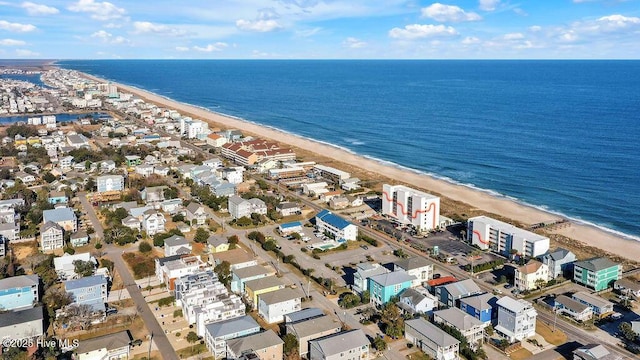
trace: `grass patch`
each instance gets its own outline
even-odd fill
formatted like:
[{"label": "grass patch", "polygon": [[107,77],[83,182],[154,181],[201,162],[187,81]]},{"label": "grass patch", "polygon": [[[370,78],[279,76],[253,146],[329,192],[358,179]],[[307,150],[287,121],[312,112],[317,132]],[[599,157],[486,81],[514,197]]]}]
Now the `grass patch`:
[{"label": "grass patch", "polygon": [[136,252],[129,252],[122,255],[123,258],[129,267],[132,271],[135,279],[139,279],[151,276],[155,274],[155,257],[141,254]]},{"label": "grass patch", "polygon": [[416,360],[431,360],[431,357],[420,351],[416,351],[406,356],[407,359]]},{"label": "grass patch", "polygon": [[528,350],[524,348],[522,348],[518,350],[509,354],[509,357],[513,360],[522,360],[527,359],[533,356],[533,354]]},{"label": "grass patch", "polygon": [[537,320],[536,325],[536,332],[544,338],[547,342],[557,346],[561,345],[567,342],[567,336],[565,333],[558,329],[554,331],[547,325]]},{"label": "grass patch", "polygon": [[201,344],[200,343],[196,344],[192,345],[194,346],[189,345],[188,347],[181,349],[177,351],[176,352],[176,353],[180,359],[185,358],[195,355],[203,353],[208,351],[205,344]]}]

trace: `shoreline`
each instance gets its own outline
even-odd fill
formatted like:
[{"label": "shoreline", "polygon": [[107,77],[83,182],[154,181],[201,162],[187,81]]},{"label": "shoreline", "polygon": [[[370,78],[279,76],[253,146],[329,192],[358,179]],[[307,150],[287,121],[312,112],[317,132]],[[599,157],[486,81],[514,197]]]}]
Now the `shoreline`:
[{"label": "shoreline", "polygon": [[[248,120],[218,113],[196,105],[180,102],[146,90],[110,81],[120,88],[145,100],[163,107],[170,108],[207,122],[212,127],[234,128],[266,138],[333,160],[369,173],[374,173],[385,178],[434,193],[457,202],[463,203],[474,210],[480,210],[529,225],[542,222],[549,223],[564,220],[570,221],[568,226],[547,231],[548,235],[555,234],[565,236],[581,243],[633,261],[640,259],[640,245],[638,241],[620,236],[602,229],[595,224],[586,223],[528,205],[506,197],[491,194],[489,190],[475,189],[398,165],[391,165],[382,161],[358,154],[335,145],[297,135],[265,125],[258,124]],[[102,82],[109,81],[78,71],[84,76],[95,81]]]}]

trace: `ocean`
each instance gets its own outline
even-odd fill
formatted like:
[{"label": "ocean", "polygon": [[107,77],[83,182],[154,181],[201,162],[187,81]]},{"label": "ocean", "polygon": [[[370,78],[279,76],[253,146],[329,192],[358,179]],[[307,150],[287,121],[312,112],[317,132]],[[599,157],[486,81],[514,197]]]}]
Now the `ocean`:
[{"label": "ocean", "polygon": [[640,208],[640,61],[470,61],[282,60],[105,60],[101,61],[60,61],[59,65],[150,91],[169,98],[335,145],[361,155],[506,197],[640,240],[640,224],[636,221]]}]

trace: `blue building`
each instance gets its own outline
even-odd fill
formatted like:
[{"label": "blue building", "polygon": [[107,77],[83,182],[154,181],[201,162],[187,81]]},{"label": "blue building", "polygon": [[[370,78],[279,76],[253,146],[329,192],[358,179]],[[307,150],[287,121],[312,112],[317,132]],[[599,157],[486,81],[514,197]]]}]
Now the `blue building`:
[{"label": "blue building", "polygon": [[497,309],[496,305],[497,299],[494,295],[486,293],[487,294],[483,294],[460,299],[460,309],[468,314],[485,323],[490,323],[492,319],[496,317],[494,309]]},{"label": "blue building", "polygon": [[464,280],[436,287],[435,290],[435,295],[442,304],[449,307],[457,307],[460,299],[483,293],[483,292],[475,282],[471,279]]},{"label": "blue building", "polygon": [[20,276],[11,277],[0,280],[0,310],[7,311],[12,311],[32,308],[39,300],[39,277],[36,275],[24,275]]},{"label": "blue building", "polygon": [[338,216],[325,209],[321,211],[316,215],[315,220],[317,229],[321,232],[328,232],[335,240],[342,239],[354,241],[357,239],[358,231],[357,226]]},{"label": "blue building", "polygon": [[392,272],[369,277],[368,282],[368,287],[370,294],[370,302],[377,306],[383,305],[390,301],[392,297],[396,296],[405,289],[410,288],[413,280],[416,280],[415,276],[409,275],[404,271],[395,271],[397,272]]},{"label": "blue building", "polygon": [[60,203],[67,203],[68,199],[65,192],[59,191],[51,191],[48,197],[48,201],[49,203],[54,205]]},{"label": "blue building", "polygon": [[107,279],[102,275],[96,275],[73,280],[65,281],[64,283],[65,291],[71,293],[74,300],[74,304],[81,305],[88,305],[92,307],[95,312],[99,311],[104,312],[107,299]]}]

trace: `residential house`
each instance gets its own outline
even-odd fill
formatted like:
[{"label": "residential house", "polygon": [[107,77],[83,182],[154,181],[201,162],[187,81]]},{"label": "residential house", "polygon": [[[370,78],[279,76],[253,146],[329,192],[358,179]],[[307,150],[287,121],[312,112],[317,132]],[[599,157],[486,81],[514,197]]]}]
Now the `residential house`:
[{"label": "residential house", "polygon": [[364,292],[369,290],[368,284],[368,280],[370,277],[388,273],[391,271],[386,268],[378,263],[372,263],[367,262],[363,263],[358,263],[356,266],[356,271],[353,276],[354,276],[354,283],[352,287],[352,290],[360,294]]},{"label": "residential house", "polygon": [[309,341],[338,333],[342,330],[342,325],[338,320],[333,317],[322,315],[292,323],[287,322],[286,327],[286,334],[293,334],[296,338],[298,342],[298,353],[301,358],[306,358],[309,351]]},{"label": "residential house", "polygon": [[178,213],[182,210],[183,206],[182,203],[182,199],[178,198],[174,199],[170,199],[160,202],[160,207],[163,212],[173,215]]},{"label": "residential house", "polygon": [[87,253],[77,253],[72,255],[66,253],[61,256],[54,258],[54,268],[57,274],[59,279],[64,280],[74,279],[80,277],[75,271],[75,261],[90,262],[97,266],[98,262],[90,253],[86,252]]},{"label": "residential house", "polygon": [[243,178],[244,168],[242,167],[233,167],[229,168],[223,168],[218,170],[219,174],[220,174],[221,178],[227,180],[229,183],[234,184],[239,184],[243,182]]},{"label": "residential house", "polygon": [[315,339],[309,341],[309,352],[308,356],[309,360],[355,360],[368,359],[370,354],[370,341],[361,329],[356,329],[335,334]]},{"label": "residential house", "polygon": [[[153,187],[145,187],[140,193],[141,199],[148,205],[157,208],[165,199],[164,190],[169,188],[166,186],[157,186]],[[180,198],[180,204],[182,201]]]},{"label": "residential house", "polygon": [[191,254],[192,250],[192,246],[190,242],[183,237],[178,235],[174,235],[164,240],[164,256],[169,257],[175,255],[186,255]]},{"label": "residential house", "polygon": [[153,165],[145,164],[142,164],[135,166],[135,173],[139,175],[144,177],[148,177],[154,174],[154,167]]},{"label": "residential house", "polygon": [[157,278],[172,292],[175,288],[175,281],[180,277],[198,272],[205,266],[198,256],[178,255],[174,255],[172,256],[155,259],[155,273]]},{"label": "residential house", "polygon": [[10,242],[17,240],[21,237],[19,236],[20,228],[19,224],[13,223],[1,223],[0,226],[0,238],[2,238],[7,241]]},{"label": "residential house", "polygon": [[376,306],[382,306],[391,300],[391,298],[396,296],[405,289],[409,288],[415,279],[415,276],[409,275],[403,271],[395,271],[397,272],[392,272],[369,277],[368,282],[368,286],[370,294],[370,302]]},{"label": "residential house", "polygon": [[535,336],[536,321],[537,313],[532,304],[522,299],[517,300],[507,296],[501,298],[497,301],[498,311],[498,318],[495,330],[511,342],[520,341]]},{"label": "residential house", "polygon": [[622,360],[622,358],[616,355],[611,353],[601,344],[587,344],[573,351],[573,360]]},{"label": "residential house", "polygon": [[405,337],[408,342],[411,343],[427,355],[436,360],[449,360],[458,359],[460,342],[455,338],[445,332],[437,326],[429,322],[423,318],[418,318],[405,321]]},{"label": "residential house", "polygon": [[300,206],[296,203],[290,202],[280,202],[276,207],[276,211],[282,215],[283,217],[295,215],[300,214],[301,210]]},{"label": "residential house", "polygon": [[68,145],[74,148],[78,149],[84,147],[88,147],[89,145],[89,141],[84,135],[80,134],[69,134],[71,135],[67,135],[67,141]]},{"label": "residential house", "polygon": [[66,171],[70,170],[73,166],[74,162],[74,157],[72,156],[67,156],[59,158],[58,163],[59,166],[61,170]]},{"label": "residential house", "polygon": [[147,235],[151,236],[165,231],[165,224],[166,220],[163,214],[158,212],[154,210],[147,210],[144,214],[141,223],[141,229],[147,233]]},{"label": "residential house", "polygon": [[227,353],[226,341],[228,340],[257,333],[260,331],[260,325],[250,316],[247,315],[224,321],[210,323],[205,326],[205,333],[204,338],[206,346],[216,359],[222,359],[226,357]]},{"label": "residential house", "polygon": [[215,133],[212,133],[207,136],[206,140],[207,144],[213,147],[217,148],[227,143],[227,139],[225,137]]},{"label": "residential house", "polygon": [[190,225],[195,225],[200,226],[205,225],[207,218],[207,213],[203,205],[193,202],[191,202],[186,208],[186,218]]},{"label": "residential house", "polygon": [[67,203],[68,199],[65,192],[59,191],[51,191],[48,197],[48,201],[49,203],[54,205],[60,203]]},{"label": "residential house", "polygon": [[274,269],[265,267],[261,265],[254,265],[245,267],[232,269],[232,278],[230,286],[231,290],[236,293],[243,294],[245,291],[245,283],[248,281],[255,280],[267,277],[274,276],[276,273]]},{"label": "residential house", "polygon": [[207,248],[210,253],[214,253],[221,252],[229,250],[229,245],[230,245],[228,241],[225,237],[212,234],[207,240]]},{"label": "residential house", "polygon": [[40,236],[40,247],[43,252],[50,251],[57,249],[60,249],[64,247],[64,231],[62,227],[56,223],[49,221],[41,225]]},{"label": "residential house", "polygon": [[73,304],[78,305],[87,305],[91,307],[94,312],[105,312],[105,304],[107,301],[107,279],[101,275],[95,275],[72,280],[64,281],[63,283],[66,292],[70,293],[73,299]]},{"label": "residential house", "polygon": [[557,312],[571,317],[577,321],[586,321],[591,319],[593,315],[593,311],[591,306],[584,304],[573,299],[565,295],[558,295],[554,300],[554,307]]},{"label": "residential house", "polygon": [[70,235],[70,242],[71,246],[76,247],[84,246],[85,245],[89,243],[89,237],[86,231],[79,231]]},{"label": "residential house", "polygon": [[289,325],[300,322],[320,317],[325,316],[325,312],[319,308],[305,308],[296,312],[290,313],[284,316],[286,325]]},{"label": "residential house", "polygon": [[137,217],[129,216],[125,218],[121,220],[121,222],[123,226],[128,227],[134,230],[140,231],[141,229],[141,222]]},{"label": "residential house", "polygon": [[103,160],[105,161],[101,161],[99,165],[100,167],[100,172],[105,173],[113,171],[116,169],[116,165],[114,161],[112,160]]},{"label": "residential house", "polygon": [[74,351],[75,355],[74,359],[79,360],[95,360],[99,359],[104,360],[112,360],[129,359],[130,355],[131,338],[127,330],[118,332],[97,337],[86,339],[80,342],[78,346]]},{"label": "residential house", "polygon": [[541,262],[547,265],[549,269],[549,276],[551,279],[555,279],[561,276],[566,278],[570,274],[574,263],[577,259],[575,255],[571,251],[561,248],[559,248],[554,251],[547,253],[543,255],[539,258]]},{"label": "residential house", "polygon": [[549,279],[549,270],[547,265],[537,261],[530,261],[529,263],[515,269],[514,282],[516,288],[520,291],[528,291],[544,287]]},{"label": "residential house", "polygon": [[255,255],[249,253],[245,250],[241,248],[236,248],[225,252],[213,253],[209,255],[209,263],[213,266],[217,265],[225,261],[229,262],[232,270],[256,265],[258,264],[258,262]]},{"label": "residential house", "polygon": [[125,162],[127,166],[132,167],[138,165],[140,165],[142,162],[140,156],[134,155],[129,155],[125,156]]},{"label": "residential house", "polygon": [[317,229],[321,232],[328,232],[334,239],[342,239],[355,241],[357,239],[358,231],[357,226],[332,213],[327,210],[322,210],[315,217]]},{"label": "residential house", "polygon": [[409,258],[398,260],[394,262],[394,271],[404,271],[408,274],[416,277],[411,286],[414,287],[419,286],[427,281],[433,277],[433,263],[424,257],[420,256],[415,256]]},{"label": "residential house", "polygon": [[329,207],[333,209],[344,209],[348,207],[349,205],[349,200],[344,196],[333,196],[329,201]]},{"label": "residential house", "polygon": [[472,316],[489,325],[496,315],[495,309],[498,298],[491,294],[485,293],[460,299],[460,309],[468,314]]},{"label": "residential house", "polygon": [[301,310],[301,302],[302,296],[300,292],[290,288],[284,288],[282,289],[258,295],[258,314],[269,324],[284,322],[284,315]]},{"label": "residential house", "polygon": [[285,287],[284,283],[275,276],[269,276],[267,277],[262,277],[257,279],[246,281],[244,282],[245,290],[245,295],[246,297],[253,307],[253,309],[258,309],[258,296],[266,293],[282,289]]},{"label": "residential house", "polygon": [[203,161],[202,164],[204,166],[210,167],[212,169],[217,169],[223,166],[222,160],[220,158],[214,157]]},{"label": "residential house", "polygon": [[439,301],[446,306],[451,307],[457,307],[460,299],[479,294],[483,292],[475,282],[471,279],[464,279],[466,280],[459,281],[436,287],[435,290],[435,294]]},{"label": "residential house", "polygon": [[440,324],[444,324],[457,330],[464,336],[468,343],[472,348],[477,349],[482,345],[484,337],[484,329],[489,325],[457,308],[449,308],[436,311],[433,312],[434,323]]},{"label": "residential house", "polygon": [[286,223],[278,225],[278,230],[280,234],[285,235],[289,235],[295,232],[300,233],[302,232],[303,228],[301,222],[297,221],[294,222]]},{"label": "residential house", "polygon": [[629,296],[633,296],[640,299],[640,282],[636,281],[626,278],[614,281],[614,289],[620,293]]},{"label": "residential house", "polygon": [[203,270],[176,278],[174,284],[174,297],[176,305],[182,307],[182,300],[186,294],[189,294],[192,290],[210,287],[217,287],[219,282],[218,277],[212,270]]},{"label": "residential house", "polygon": [[438,307],[438,300],[430,294],[421,292],[413,288],[407,288],[399,294],[399,298],[396,304],[403,312],[411,315],[420,314],[431,314],[432,311]]},{"label": "residential house", "polygon": [[36,181],[36,177],[33,175],[25,172],[19,171],[13,176],[15,180],[19,180],[24,184],[28,186],[32,184]]},{"label": "residential house", "polygon": [[[271,329],[265,331],[233,339],[227,340],[227,359],[247,360],[251,359],[270,360],[283,358],[283,340]],[[247,354],[251,354],[255,356],[252,356],[243,357]]]},{"label": "residential house", "polygon": [[620,279],[622,274],[622,266],[604,257],[600,257],[574,263],[574,273],[573,280],[577,283],[592,289],[597,292],[612,286],[615,281]]},{"label": "residential house", "polygon": [[613,303],[595,294],[588,293],[588,292],[581,291],[573,294],[572,299],[589,306],[592,308],[593,314],[601,318],[605,317],[614,312]]},{"label": "residential house", "polygon": [[0,311],[14,311],[31,308],[39,301],[39,279],[38,275],[19,275],[21,276],[8,277],[0,280]]},{"label": "residential house", "polygon": [[234,219],[238,219],[244,217],[250,217],[254,213],[259,214],[266,215],[267,211],[266,204],[262,200],[255,198],[248,200],[246,200],[236,195],[234,195],[229,197],[228,202],[228,208],[229,212]]},{"label": "residential house", "polygon": [[124,181],[124,177],[121,175],[104,175],[102,176],[97,176],[96,181],[97,193],[100,193],[116,191],[123,191],[125,186]]},{"label": "residential house", "polygon": [[77,218],[74,212],[71,208],[63,207],[65,208],[59,208],[48,210],[43,210],[43,223],[52,222],[57,224],[61,227],[66,231],[73,232],[77,232]]},{"label": "residential house", "polygon": [[40,306],[19,310],[0,313],[0,339],[10,339],[14,340],[31,339],[41,338],[45,335],[44,328],[44,323],[43,308]]}]

